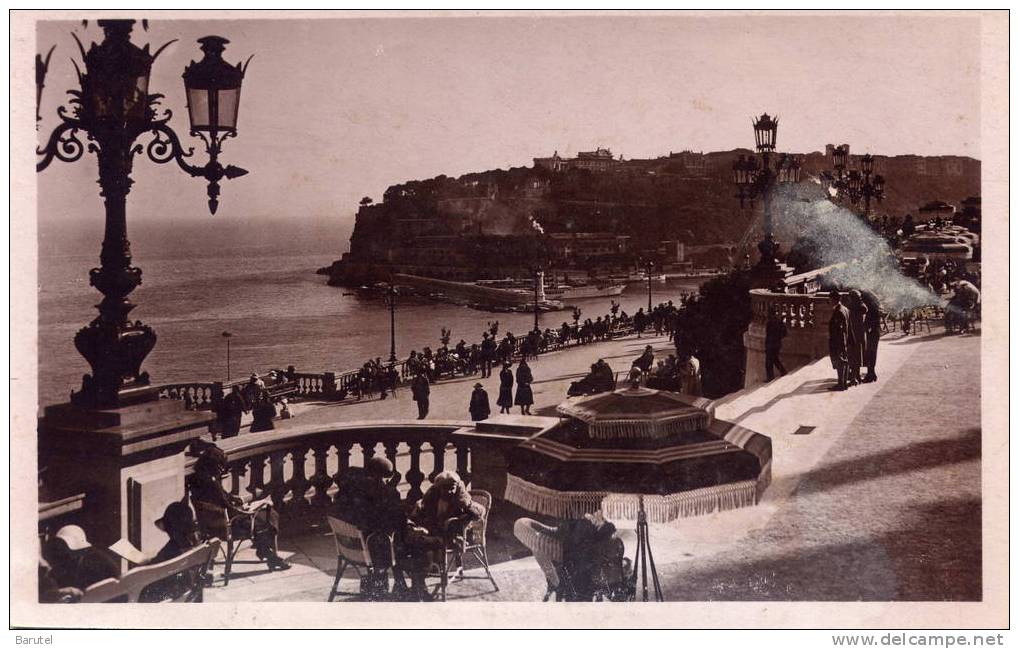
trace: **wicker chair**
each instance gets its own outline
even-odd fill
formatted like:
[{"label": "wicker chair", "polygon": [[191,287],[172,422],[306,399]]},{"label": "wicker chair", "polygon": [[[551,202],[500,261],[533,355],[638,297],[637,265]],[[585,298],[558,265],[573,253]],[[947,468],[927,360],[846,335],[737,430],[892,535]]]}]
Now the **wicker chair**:
[{"label": "wicker chair", "polygon": [[240,519],[244,521],[247,533],[242,535],[235,535],[229,510],[219,505],[204,502],[192,497],[191,501],[196,514],[198,528],[203,537],[207,539],[218,538],[226,544],[219,547],[223,554],[225,563],[224,572],[224,586],[228,586],[233,564],[240,549],[245,541],[252,542],[254,537],[255,513],[243,513],[235,515],[233,519]]},{"label": "wicker chair", "polygon": [[355,571],[362,580],[368,579],[373,587],[377,578],[384,579],[388,591],[388,571],[395,563],[395,556],[393,552],[393,535],[387,535],[389,543],[390,555],[389,566],[378,566],[373,563],[369,548],[369,539],[374,535],[365,533],[350,523],[331,516],[327,516],[327,521],[333,535],[336,546],[337,558],[337,566],[335,579],[327,601],[332,602],[339,593],[339,586],[341,578],[346,571],[348,567],[353,567]]},{"label": "wicker chair", "polygon": [[[487,524],[493,501],[493,497],[489,492],[481,490],[470,490],[469,493],[473,502],[479,504],[484,510],[481,518],[473,522],[466,528],[464,536],[466,541],[462,553],[456,548],[446,548],[446,574],[454,564],[457,570],[453,581],[468,579],[488,579],[492,584],[496,593],[500,590],[491,572],[487,552]],[[485,571],[485,576],[476,575],[464,576],[464,561],[467,556],[472,556]]]}]

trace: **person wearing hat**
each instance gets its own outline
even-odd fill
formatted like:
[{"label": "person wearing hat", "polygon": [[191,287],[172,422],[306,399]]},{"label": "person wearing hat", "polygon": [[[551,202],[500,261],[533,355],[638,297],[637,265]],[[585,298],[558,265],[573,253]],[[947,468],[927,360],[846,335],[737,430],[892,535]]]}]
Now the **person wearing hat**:
[{"label": "person wearing hat", "polygon": [[332,512],[335,517],[356,527],[365,535],[374,570],[362,583],[362,594],[371,599],[376,599],[388,590],[387,570],[393,567],[395,591],[406,591],[407,587],[402,570],[403,563],[394,564],[393,557],[403,555],[403,534],[408,520],[398,491],[389,481],[394,472],[393,464],[385,457],[374,456],[367,460],[364,467],[350,467],[343,472],[338,482],[338,490]]},{"label": "person wearing hat", "polygon": [[288,401],[286,398],[282,398],[280,404],[281,402],[281,408],[279,414],[280,420],[289,419],[293,417],[292,413],[289,409]]},{"label": "person wearing hat", "polygon": [[276,539],[279,529],[279,516],[271,504],[266,503],[253,510],[248,509],[242,499],[223,489],[222,477],[228,470],[228,460],[225,452],[214,444],[207,444],[195,464],[193,473],[188,480],[188,486],[193,502],[200,502],[209,510],[219,509],[225,512],[225,517],[219,514],[202,518],[203,533],[224,539],[228,536],[221,520],[229,520],[231,536],[236,539],[251,538],[258,557],[266,562],[271,570],[287,570],[291,566],[276,553]]},{"label": "person wearing hat", "polygon": [[829,353],[832,364],[837,373],[838,384],[829,389],[836,390],[845,390],[848,386],[849,360],[848,356],[850,343],[849,311],[842,303],[841,293],[836,289],[832,289],[829,293],[829,297],[832,307],[832,313],[829,323]]},{"label": "person wearing hat", "polygon": [[488,394],[480,382],[475,384],[471,396],[469,406],[469,412],[473,421],[481,421],[486,419],[490,416],[491,412]]},{"label": "person wearing hat", "polygon": [[[155,525],[169,537],[167,542],[148,564],[156,564],[175,559],[198,545],[199,541],[196,521],[190,506],[184,502],[174,501],[167,506],[161,518],[155,521]],[[165,578],[146,587],[139,596],[139,602],[157,602],[178,599],[190,592],[199,592],[204,566]]]},{"label": "person wearing hat", "polygon": [[531,386],[534,379],[530,368],[526,360],[522,359],[517,369],[516,376],[517,390],[515,398],[515,404],[521,406],[521,415],[531,415],[530,409],[534,402],[533,392]]},{"label": "person wearing hat", "polygon": [[509,414],[513,405],[513,389],[514,379],[511,367],[511,363],[504,363],[499,376],[500,384],[499,395],[497,399],[497,404],[500,408],[500,414]]},{"label": "person wearing hat", "polygon": [[250,405],[239,385],[233,385],[229,394],[222,399],[216,412],[220,428],[220,435],[224,438],[230,438],[238,435],[240,430],[242,415],[250,411]]},{"label": "person wearing hat", "polygon": [[413,400],[417,403],[418,411],[418,419],[422,420],[427,417],[429,410],[429,400],[430,388],[428,379],[423,371],[419,371],[414,377],[411,383],[411,388]]},{"label": "person wearing hat", "polygon": [[868,309],[859,290],[854,289],[849,291],[848,300],[850,342],[847,353],[849,367],[848,384],[852,386],[861,383],[863,378],[861,372],[865,359],[866,337],[865,321],[868,313]]},{"label": "person wearing hat", "polygon": [[76,525],[68,525],[61,528],[47,543],[44,549],[44,558],[50,567],[50,576],[59,588],[75,588],[83,591],[91,585],[109,578],[116,578],[120,576],[119,564],[112,556],[103,550],[95,547],[90,543],[84,530]]}]

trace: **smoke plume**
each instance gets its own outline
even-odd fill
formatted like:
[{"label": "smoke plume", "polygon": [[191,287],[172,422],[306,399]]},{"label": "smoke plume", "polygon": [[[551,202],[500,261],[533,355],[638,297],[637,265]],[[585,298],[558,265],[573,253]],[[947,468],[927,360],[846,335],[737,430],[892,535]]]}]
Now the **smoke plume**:
[{"label": "smoke plume", "polygon": [[849,262],[828,274],[831,281],[845,288],[853,288],[872,291],[887,310],[898,310],[939,303],[939,298],[926,287],[902,274],[897,259],[887,241],[854,213],[828,200],[822,186],[802,183],[778,186],[771,205],[776,229],[795,236],[810,249],[815,261],[821,266]]}]

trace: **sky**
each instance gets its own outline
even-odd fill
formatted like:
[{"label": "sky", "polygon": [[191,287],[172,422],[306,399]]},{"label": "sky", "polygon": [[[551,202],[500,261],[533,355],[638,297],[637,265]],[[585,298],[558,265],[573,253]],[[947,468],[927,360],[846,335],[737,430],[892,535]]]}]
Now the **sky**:
[{"label": "sky", "polygon": [[[249,230],[262,220],[288,220],[297,226],[315,221],[349,224],[362,195],[379,199],[387,186],[408,180],[531,164],[532,157],[605,147],[628,158],[651,157],[681,150],[710,151],[752,146],[751,116],[763,112],[779,115],[778,150],[797,152],[822,151],[826,143],[850,142],[854,152],[882,154],[961,155],[979,157],[980,17],[924,14],[739,16],[734,15],[399,18],[267,20],[216,20],[211,19],[151,21],[147,32],[136,25],[133,42],[156,47],[178,38],[155,62],[149,91],[163,93],[181,139],[195,145],[199,164],[207,159],[199,141],[189,138],[181,74],[188,62],[201,56],[195,39],[213,33],[231,40],[223,57],[232,64],[254,54],[243,85],[237,137],[226,141],[221,161],[249,169],[249,175],[223,183],[218,215],[208,216],[204,181],[187,176],[173,164],[159,165],[137,155],[128,207],[131,223],[158,223],[165,227],[213,218],[227,229]],[[102,208],[93,154],[71,165],[56,161],[38,177],[40,226],[90,223],[101,229]],[[75,81],[71,57],[81,60],[71,30],[87,45],[102,36],[94,22],[39,22],[37,52],[57,45],[44,90],[40,141],[58,124],[55,110]]]}]

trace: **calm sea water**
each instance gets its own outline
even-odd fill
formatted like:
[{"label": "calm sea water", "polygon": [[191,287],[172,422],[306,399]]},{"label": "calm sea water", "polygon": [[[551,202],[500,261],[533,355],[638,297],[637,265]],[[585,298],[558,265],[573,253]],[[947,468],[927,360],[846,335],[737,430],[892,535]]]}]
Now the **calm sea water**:
[{"label": "calm sea water", "polygon": [[[382,300],[362,298],[326,284],[326,277],[315,274],[315,269],[330,264],[337,255],[277,253],[264,251],[229,255],[135,257],[135,263],[143,268],[143,283],[130,297],[137,306],[131,315],[156,329],[158,343],[143,365],[155,383],[223,380],[227,375],[225,331],[232,333],[230,373],[233,378],[293,364],[300,371],[340,371],[357,367],[368,358],[389,355],[389,309]],[[82,375],[90,369],[73,345],[74,332],[95,317],[100,294],[88,285],[88,270],[97,264],[96,254],[40,258],[39,331],[39,388],[40,406],[67,400],[70,390],[79,388]],[[489,320],[499,320],[501,332],[525,333],[532,325],[533,315],[484,312],[440,303],[417,301],[397,305],[397,355],[403,359],[412,348],[438,347],[441,327],[451,328],[454,342],[462,338],[469,342],[479,339]],[[656,303],[695,289],[698,281],[654,283],[652,296]],[[646,285],[630,285],[619,299],[624,310],[633,313],[647,302]],[[577,301],[587,318],[608,313],[609,297]],[[541,325],[554,327],[571,318],[569,310],[541,314]]]}]

